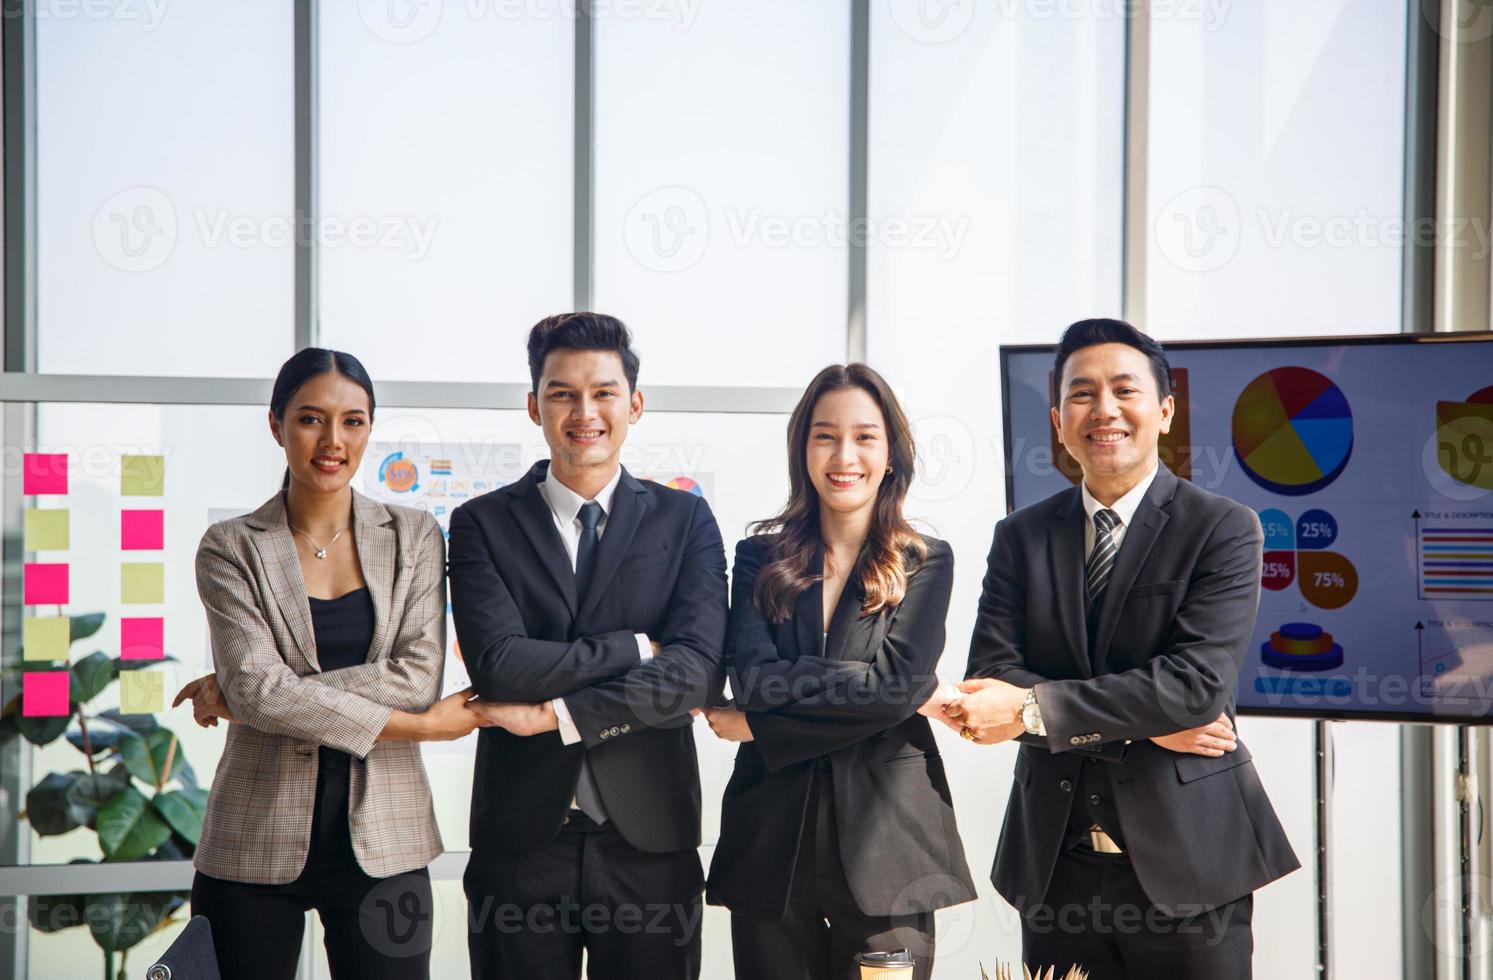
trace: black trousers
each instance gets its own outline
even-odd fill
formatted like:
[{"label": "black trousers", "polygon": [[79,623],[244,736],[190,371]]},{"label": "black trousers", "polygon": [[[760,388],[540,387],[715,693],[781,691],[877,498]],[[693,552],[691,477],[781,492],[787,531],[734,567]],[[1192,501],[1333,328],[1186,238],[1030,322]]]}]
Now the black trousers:
[{"label": "black trousers", "polygon": [[326,748],[321,750],[310,848],[305,868],[295,881],[279,885],[240,883],[196,873],[191,894],[192,912],[208,917],[222,980],[295,980],[307,911],[315,907],[325,930],[325,947],[333,980],[428,980],[433,921],[433,898],[427,869],[381,879],[368,876],[356,862],[348,825],[349,756]]},{"label": "black trousers", "polygon": [[1022,930],[1023,957],[1031,968],[1056,966],[1059,975],[1074,963],[1087,971],[1091,980],[1248,980],[1252,974],[1252,894],[1205,912],[1180,919],[1163,915],[1148,901],[1127,855],[1100,854],[1080,845],[1060,854],[1045,903],[1024,910]]},{"label": "black trousers", "polygon": [[791,885],[786,916],[776,921],[732,913],[733,956],[737,980],[859,980],[858,953],[910,948],[915,959],[914,980],[929,980],[935,952],[933,912],[891,916],[874,916],[863,913],[851,894],[841,860],[834,801],[827,770],[817,769],[813,781]]},{"label": "black trousers", "polygon": [[600,980],[697,980],[700,971],[703,874],[695,849],[659,854],[640,852],[625,841],[610,822],[600,826],[574,810],[555,839],[529,851],[473,850],[463,880],[468,901],[469,951],[473,980],[568,980],[580,977],[584,949],[589,977]]}]

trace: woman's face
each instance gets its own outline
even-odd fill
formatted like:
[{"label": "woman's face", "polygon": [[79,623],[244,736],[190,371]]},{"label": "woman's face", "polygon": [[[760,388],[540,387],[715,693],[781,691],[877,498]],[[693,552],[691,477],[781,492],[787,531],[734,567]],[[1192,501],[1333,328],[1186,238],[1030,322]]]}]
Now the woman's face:
[{"label": "woman's face", "polygon": [[860,387],[849,387],[820,396],[813,408],[806,449],[806,462],[809,478],[818,494],[822,505],[837,513],[848,514],[873,507],[881,484],[888,472],[890,448],[883,415],[875,400]]},{"label": "woman's face", "polygon": [[292,395],[282,421],[270,413],[270,427],[277,441],[285,450],[292,481],[318,493],[334,493],[346,487],[358,468],[365,450],[371,424],[369,397],[361,385],[338,373],[328,372],[312,378]]}]

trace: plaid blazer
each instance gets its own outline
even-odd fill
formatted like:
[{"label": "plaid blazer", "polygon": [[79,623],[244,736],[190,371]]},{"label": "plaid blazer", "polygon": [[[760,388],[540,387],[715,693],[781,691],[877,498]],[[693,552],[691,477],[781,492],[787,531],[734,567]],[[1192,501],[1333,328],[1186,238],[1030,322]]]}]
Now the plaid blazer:
[{"label": "plaid blazer", "polygon": [[394,709],[421,713],[440,696],[445,650],[446,599],[443,536],[433,516],[410,508],[383,505],[353,491],[353,534],[375,611],[373,641],[365,664],[322,673],[318,664],[312,622],[301,568],[280,493],[249,515],[213,524],[204,535],[195,560],[198,591],[207,613],[216,675],[229,707],[241,722],[229,725],[225,750],[216,770],[194,865],[209,876],[247,883],[280,884],[296,880],[307,860],[315,799],[320,745],[351,753],[349,832],[358,862],[369,876],[384,877],[423,867],[443,850],[418,743],[376,740]]}]

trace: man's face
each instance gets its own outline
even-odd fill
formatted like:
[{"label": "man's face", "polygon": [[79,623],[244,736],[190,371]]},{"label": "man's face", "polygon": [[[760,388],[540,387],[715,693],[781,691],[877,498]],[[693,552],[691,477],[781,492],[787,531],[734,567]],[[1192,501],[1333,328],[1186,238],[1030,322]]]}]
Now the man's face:
[{"label": "man's face", "polygon": [[547,354],[536,393],[530,393],[527,406],[531,419],[542,428],[554,464],[569,470],[613,466],[617,461],[629,429],[643,414],[643,398],[640,392],[630,391],[620,355],[614,351],[559,349]]},{"label": "man's face", "polygon": [[1170,395],[1161,400],[1149,358],[1136,348],[1119,342],[1082,347],[1067,358],[1060,381],[1058,406],[1051,411],[1059,441],[1082,468],[1091,492],[1118,490],[1121,494],[1135,485],[1157,462],[1159,436],[1169,431],[1175,401]]}]

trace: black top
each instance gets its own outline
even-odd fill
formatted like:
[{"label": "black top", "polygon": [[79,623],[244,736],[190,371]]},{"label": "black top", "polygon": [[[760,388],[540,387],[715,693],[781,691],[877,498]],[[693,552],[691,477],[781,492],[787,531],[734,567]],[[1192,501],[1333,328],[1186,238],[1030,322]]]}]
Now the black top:
[{"label": "black top", "polygon": [[365,586],[333,599],[309,598],[318,663],[322,671],[326,671],[365,664],[373,638],[375,616],[369,589]]}]

